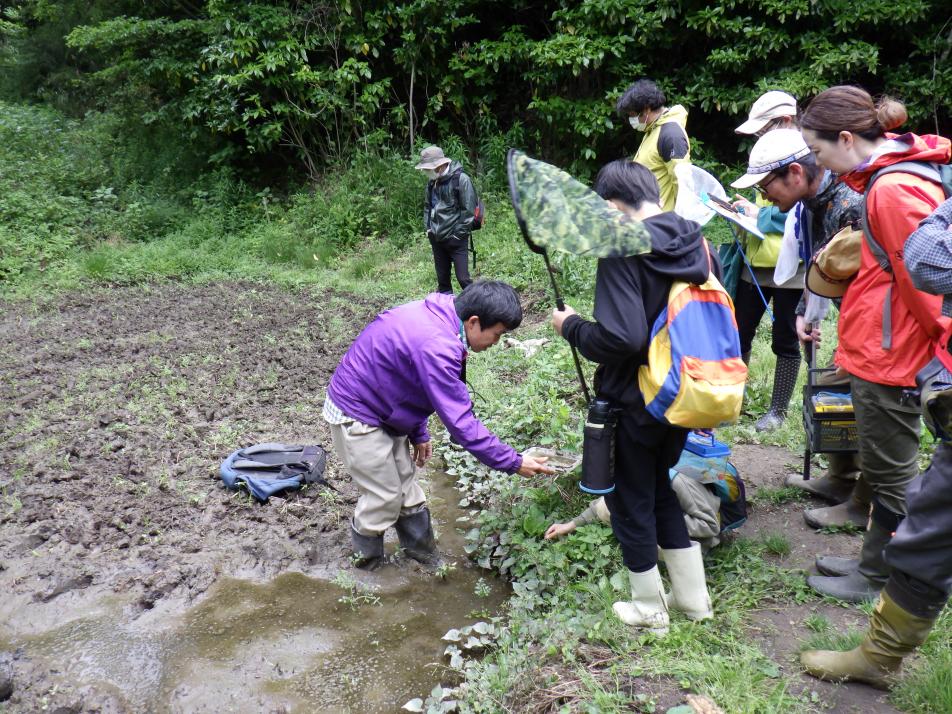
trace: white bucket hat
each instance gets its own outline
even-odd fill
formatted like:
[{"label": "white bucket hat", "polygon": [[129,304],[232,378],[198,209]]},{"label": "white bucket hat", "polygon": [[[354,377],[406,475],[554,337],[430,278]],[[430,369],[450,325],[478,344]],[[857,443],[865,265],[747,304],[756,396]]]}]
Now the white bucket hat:
[{"label": "white bucket hat", "polygon": [[422,170],[426,170],[435,169],[445,164],[451,163],[451,159],[445,156],[442,149],[439,146],[429,146],[422,150],[419,163],[415,167],[415,169]]}]

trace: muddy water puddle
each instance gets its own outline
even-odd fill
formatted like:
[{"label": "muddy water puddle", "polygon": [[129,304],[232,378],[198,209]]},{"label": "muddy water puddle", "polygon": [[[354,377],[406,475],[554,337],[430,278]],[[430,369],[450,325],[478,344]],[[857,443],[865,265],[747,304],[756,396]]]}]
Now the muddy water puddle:
[{"label": "muddy water puddle", "polygon": [[[222,577],[196,606],[177,614],[162,613],[162,607],[133,618],[119,601],[98,604],[96,616],[76,620],[39,635],[12,640],[28,657],[57,671],[66,681],[92,686],[115,697],[129,711],[182,712],[218,711],[395,712],[409,699],[424,695],[441,680],[446,660],[441,636],[449,629],[471,623],[500,608],[508,589],[491,575],[468,565],[456,527],[467,527],[447,479],[440,474],[431,484],[431,506],[439,524],[441,548],[455,567],[443,578],[427,575],[405,563],[366,574],[343,564],[335,580],[333,571],[319,578],[288,571],[265,584]],[[489,586],[489,594],[475,592],[481,578]]]}]

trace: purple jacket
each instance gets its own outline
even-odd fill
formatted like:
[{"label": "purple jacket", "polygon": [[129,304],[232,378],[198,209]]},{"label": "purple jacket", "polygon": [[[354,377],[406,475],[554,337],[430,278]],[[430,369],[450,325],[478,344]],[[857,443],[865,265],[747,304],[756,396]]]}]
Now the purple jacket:
[{"label": "purple jacket", "polygon": [[467,352],[461,337],[462,325],[456,313],[453,296],[433,292],[425,300],[408,303],[383,312],[365,328],[348,350],[332,377],[327,390],[332,401],[344,414],[363,423],[384,428],[391,434],[408,435],[414,445],[428,440],[427,419],[435,410],[453,438],[482,462],[492,468],[512,473],[521,466],[522,458],[513,448],[502,442],[474,416],[469,391],[460,377]]}]

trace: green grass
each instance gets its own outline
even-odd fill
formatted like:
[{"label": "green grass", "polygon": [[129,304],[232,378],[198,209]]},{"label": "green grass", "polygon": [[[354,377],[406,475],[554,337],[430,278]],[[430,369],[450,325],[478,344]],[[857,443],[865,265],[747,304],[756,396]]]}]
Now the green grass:
[{"label": "green grass", "polygon": [[763,541],[765,549],[770,553],[779,557],[784,557],[790,554],[791,550],[791,546],[787,537],[781,533],[775,532],[763,536]]},{"label": "green grass", "polygon": [[947,605],[935,628],[919,652],[919,656],[911,663],[907,662],[905,676],[893,693],[892,698],[895,705],[906,711],[918,714],[936,714],[952,712],[952,609]]},{"label": "green grass", "polygon": [[756,492],[754,498],[755,502],[773,505],[777,506],[792,502],[806,501],[808,497],[806,493],[802,489],[795,487],[771,487],[760,487]]},{"label": "green grass", "polygon": [[813,633],[801,643],[800,651],[809,650],[822,650],[845,651],[853,649],[859,645],[863,638],[865,632],[851,629],[844,633],[834,632],[831,627],[822,631]]}]

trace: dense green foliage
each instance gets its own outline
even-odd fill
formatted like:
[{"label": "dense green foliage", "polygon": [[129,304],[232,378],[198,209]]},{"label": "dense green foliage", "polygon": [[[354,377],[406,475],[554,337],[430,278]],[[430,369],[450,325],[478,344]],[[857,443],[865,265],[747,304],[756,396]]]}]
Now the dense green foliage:
[{"label": "dense green foliage", "polygon": [[405,3],[359,0],[322,4],[297,0],[262,2],[172,0],[164,3],[22,0],[8,4],[0,31],[5,92],[50,100],[73,112],[95,107],[117,108],[131,125],[151,127],[183,141],[198,142],[214,161],[242,161],[253,155],[273,166],[290,156],[314,178],[328,160],[346,157],[353,148],[387,145],[406,151],[419,133],[432,140],[459,134],[472,146],[491,144],[500,136],[582,171],[635,147],[638,138],[613,115],[613,102],[627,84],[643,74],[660,80],[670,97],[691,109],[690,132],[714,155],[733,163],[739,143],[731,131],[754,98],[766,88],[785,88],[805,99],[831,84],[853,82],[906,99],[915,129],[935,131],[947,126],[952,112],[952,39],[945,0],[906,0],[899,6],[885,0],[602,0],[493,3],[482,0],[415,0]]}]

